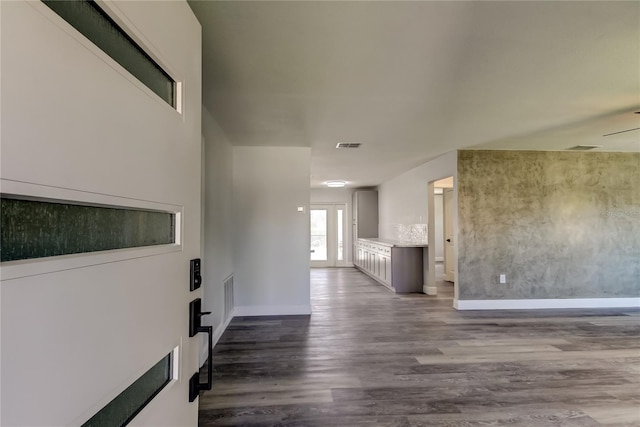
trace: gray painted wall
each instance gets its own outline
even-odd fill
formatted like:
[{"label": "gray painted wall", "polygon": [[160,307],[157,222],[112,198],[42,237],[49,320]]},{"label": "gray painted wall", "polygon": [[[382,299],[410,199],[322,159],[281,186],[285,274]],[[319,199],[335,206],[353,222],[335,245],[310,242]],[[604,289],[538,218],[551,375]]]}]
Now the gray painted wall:
[{"label": "gray painted wall", "polygon": [[[309,255],[310,241],[308,212],[310,197],[310,148],[300,147],[237,147],[233,148],[233,233],[234,249],[233,254],[236,315],[280,315],[309,314],[311,310],[310,301],[310,260]],[[304,213],[297,212],[297,207],[304,207]]]},{"label": "gray painted wall", "polygon": [[[515,299],[637,297],[640,293],[640,153],[485,151],[465,150],[458,154],[459,299]],[[497,284],[500,273],[507,275],[507,284]]]},{"label": "gray painted wall", "polygon": [[[224,280],[234,272],[233,259],[233,238],[232,234],[233,226],[232,201],[233,169],[232,171],[233,155],[232,147],[218,124],[208,111],[203,106],[202,113],[202,127],[204,142],[203,169],[203,227],[204,233],[202,257],[203,295],[203,310],[213,313],[203,317],[203,324],[212,326],[221,335],[224,321]],[[205,359],[200,359],[203,364]]]}]

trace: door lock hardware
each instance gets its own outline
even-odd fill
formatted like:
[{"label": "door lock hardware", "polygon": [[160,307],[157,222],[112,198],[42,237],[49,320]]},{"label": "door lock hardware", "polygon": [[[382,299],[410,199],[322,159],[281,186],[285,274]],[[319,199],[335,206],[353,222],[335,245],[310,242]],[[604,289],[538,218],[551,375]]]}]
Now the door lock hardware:
[{"label": "door lock hardware", "polygon": [[200,288],[202,282],[201,269],[201,260],[199,258],[190,260],[190,292]]},{"label": "door lock hardware", "polygon": [[189,402],[193,402],[198,396],[200,391],[212,390],[212,378],[213,364],[212,360],[213,334],[213,330],[212,326],[202,326],[201,319],[203,315],[211,314],[211,312],[201,312],[201,299],[197,298],[190,302],[189,309],[189,336],[193,337],[200,332],[208,333],[208,348],[207,383],[199,383],[199,371],[193,374],[189,381]]}]

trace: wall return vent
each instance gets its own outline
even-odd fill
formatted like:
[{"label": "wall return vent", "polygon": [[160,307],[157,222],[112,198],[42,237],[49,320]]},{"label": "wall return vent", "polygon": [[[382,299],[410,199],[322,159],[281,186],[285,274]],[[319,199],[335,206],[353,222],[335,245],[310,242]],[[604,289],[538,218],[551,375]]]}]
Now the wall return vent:
[{"label": "wall return vent", "polygon": [[336,148],[340,149],[343,148],[359,148],[361,145],[361,143],[353,142],[339,142],[338,144],[337,142]]}]

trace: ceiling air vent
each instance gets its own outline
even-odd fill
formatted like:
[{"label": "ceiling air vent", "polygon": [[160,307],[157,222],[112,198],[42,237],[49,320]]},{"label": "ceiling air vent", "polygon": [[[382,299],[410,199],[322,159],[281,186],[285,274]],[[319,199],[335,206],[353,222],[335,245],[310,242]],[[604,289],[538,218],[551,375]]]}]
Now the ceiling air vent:
[{"label": "ceiling air vent", "polygon": [[600,145],[577,145],[567,149],[567,150],[574,151],[586,151],[598,148],[602,148],[602,146]]},{"label": "ceiling air vent", "polygon": [[341,148],[359,148],[361,145],[361,143],[351,142],[339,142],[338,144],[337,142],[336,148],[340,149]]}]

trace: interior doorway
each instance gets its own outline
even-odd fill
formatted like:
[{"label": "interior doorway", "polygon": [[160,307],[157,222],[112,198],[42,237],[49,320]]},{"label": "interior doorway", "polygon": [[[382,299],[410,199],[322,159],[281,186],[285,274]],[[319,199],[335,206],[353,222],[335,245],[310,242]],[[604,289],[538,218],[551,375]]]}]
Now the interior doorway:
[{"label": "interior doorway", "polygon": [[445,281],[455,283],[455,264],[454,259],[455,253],[454,249],[453,216],[453,187],[449,188],[443,188],[443,233],[444,257],[443,261],[444,265],[443,278]]},{"label": "interior doorway", "polygon": [[429,295],[437,295],[441,298],[453,298],[455,293],[455,264],[454,215],[454,184],[453,177],[448,177],[429,183],[429,247],[427,287]]},{"label": "interior doorway", "polygon": [[310,206],[310,263],[311,267],[337,267],[345,265],[346,255],[346,232],[346,204],[340,203],[331,203],[329,204],[316,204]]}]

